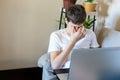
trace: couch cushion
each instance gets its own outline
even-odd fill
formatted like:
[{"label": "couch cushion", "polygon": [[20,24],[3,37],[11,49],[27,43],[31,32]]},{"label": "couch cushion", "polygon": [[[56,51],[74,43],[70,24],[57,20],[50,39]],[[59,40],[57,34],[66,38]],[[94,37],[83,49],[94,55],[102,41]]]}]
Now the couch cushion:
[{"label": "couch cushion", "polygon": [[119,31],[111,30],[113,29],[103,28],[99,35],[98,40],[99,43],[101,47],[120,47],[120,32]]}]

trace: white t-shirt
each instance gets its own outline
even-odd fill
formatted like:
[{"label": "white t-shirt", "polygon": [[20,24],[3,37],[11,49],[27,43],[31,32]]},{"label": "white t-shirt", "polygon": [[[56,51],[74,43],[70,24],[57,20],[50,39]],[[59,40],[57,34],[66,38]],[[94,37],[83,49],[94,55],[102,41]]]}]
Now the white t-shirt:
[{"label": "white t-shirt", "polygon": [[[51,33],[49,45],[48,50],[48,52],[57,51],[61,51],[59,52],[63,51],[68,44],[70,40],[70,38],[66,32],[66,30],[64,29],[60,29],[62,30],[58,30],[56,31]],[[96,36],[94,32],[92,30],[88,29],[87,28],[87,33],[84,38],[80,39],[75,45],[73,49],[88,48],[92,47],[95,48],[99,46],[97,40],[96,41]],[[67,63],[66,61],[66,64],[62,67],[65,68],[69,68],[70,61],[69,63],[70,58],[70,56]]]}]

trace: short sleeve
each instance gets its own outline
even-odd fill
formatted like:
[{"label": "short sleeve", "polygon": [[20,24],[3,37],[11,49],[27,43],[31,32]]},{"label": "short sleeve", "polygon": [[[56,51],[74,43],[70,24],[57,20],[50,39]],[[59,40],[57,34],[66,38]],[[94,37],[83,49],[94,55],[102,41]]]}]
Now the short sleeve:
[{"label": "short sleeve", "polygon": [[90,47],[95,48],[99,47],[99,46],[96,36],[94,32],[92,32],[90,38],[91,36],[91,42]]},{"label": "short sleeve", "polygon": [[59,38],[55,32],[52,32],[50,36],[49,44],[48,51],[49,52],[56,51],[60,51]]}]

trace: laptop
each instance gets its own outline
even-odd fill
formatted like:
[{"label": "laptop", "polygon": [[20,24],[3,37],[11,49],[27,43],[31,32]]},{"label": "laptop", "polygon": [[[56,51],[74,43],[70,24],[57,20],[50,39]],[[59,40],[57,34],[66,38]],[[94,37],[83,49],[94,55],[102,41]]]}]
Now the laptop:
[{"label": "laptop", "polygon": [[120,47],[116,47],[118,48],[104,48],[88,49],[74,49],[71,56],[71,61],[70,68],[68,76],[68,80],[120,80]]}]

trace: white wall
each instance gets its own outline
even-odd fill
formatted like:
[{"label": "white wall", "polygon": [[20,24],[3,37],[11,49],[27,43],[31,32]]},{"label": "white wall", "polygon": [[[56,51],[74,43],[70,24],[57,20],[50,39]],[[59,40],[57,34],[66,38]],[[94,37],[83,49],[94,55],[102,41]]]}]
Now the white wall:
[{"label": "white wall", "polygon": [[60,14],[60,10],[62,3],[62,2],[58,0],[59,1],[53,0],[54,1],[46,0],[6,0],[0,0],[0,69],[11,68],[26,67],[35,66],[37,65],[37,61],[41,54],[47,52],[48,45],[49,41],[49,37],[50,33],[58,28],[57,25],[59,24],[55,21],[58,19],[59,19]]}]

